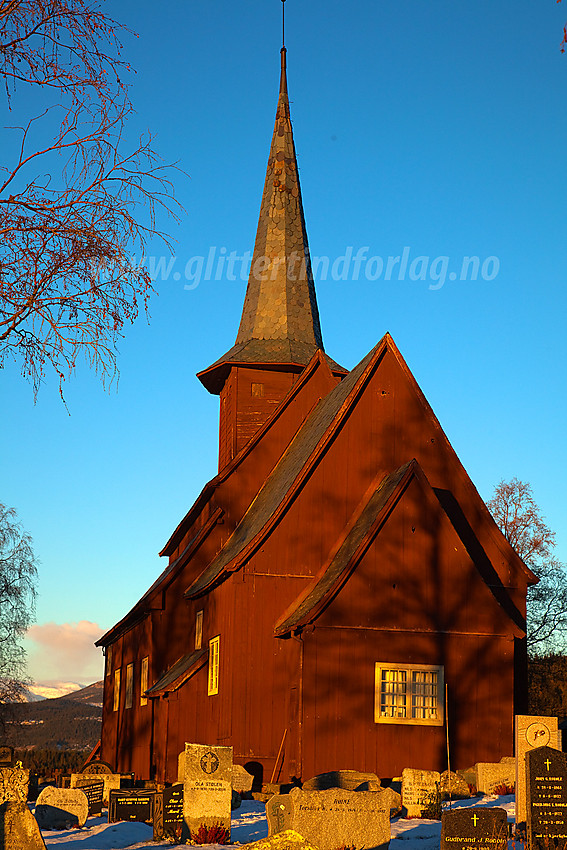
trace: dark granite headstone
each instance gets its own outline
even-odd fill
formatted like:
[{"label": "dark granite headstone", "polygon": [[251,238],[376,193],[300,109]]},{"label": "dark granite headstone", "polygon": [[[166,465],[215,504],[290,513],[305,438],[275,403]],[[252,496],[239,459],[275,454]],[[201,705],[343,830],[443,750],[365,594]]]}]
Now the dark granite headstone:
[{"label": "dark granite headstone", "polygon": [[134,790],[125,790],[121,791],[110,791],[108,814],[108,822],[131,821],[143,822],[153,824],[154,800],[156,792],[149,790],[140,791]]},{"label": "dark granite headstone", "polygon": [[0,767],[5,767],[14,765],[14,749],[13,747],[2,745],[4,746],[0,746]]},{"label": "dark granite headstone", "polygon": [[550,846],[556,850],[567,848],[567,756],[558,750],[545,746],[526,751],[526,798],[528,841],[532,850],[547,850]]},{"label": "dark granite headstone", "polygon": [[102,814],[104,785],[103,781],[97,781],[94,776],[92,782],[85,779],[79,780],[75,787],[83,791],[87,798],[88,804],[88,816]]},{"label": "dark granite headstone", "polygon": [[154,802],[153,841],[172,839],[179,843],[181,839],[183,830],[183,784],[177,784],[163,790],[161,793],[156,793]]},{"label": "dark granite headstone", "polygon": [[489,808],[474,807],[458,809],[447,811],[442,813],[441,850],[507,850],[508,833],[507,814],[505,810],[499,807]]}]

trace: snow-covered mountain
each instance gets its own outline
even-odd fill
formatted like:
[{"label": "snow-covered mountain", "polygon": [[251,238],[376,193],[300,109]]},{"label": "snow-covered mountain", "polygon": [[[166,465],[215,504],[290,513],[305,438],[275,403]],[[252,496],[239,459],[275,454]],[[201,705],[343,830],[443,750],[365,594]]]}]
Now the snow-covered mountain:
[{"label": "snow-covered mountain", "polygon": [[41,684],[35,684],[26,689],[25,698],[25,702],[34,702],[46,699],[51,699],[61,697],[82,689],[84,685],[74,682],[59,682],[61,683]]}]

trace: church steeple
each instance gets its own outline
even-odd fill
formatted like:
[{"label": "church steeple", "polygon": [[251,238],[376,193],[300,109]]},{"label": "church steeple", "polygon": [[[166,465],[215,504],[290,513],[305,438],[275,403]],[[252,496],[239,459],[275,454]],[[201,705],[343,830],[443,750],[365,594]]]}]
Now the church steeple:
[{"label": "church steeple", "polygon": [[[262,424],[318,349],[324,351],[304,217],[298,169],[290,115],[286,68],[286,49],[284,45],[281,50],[281,72],[277,109],[261,204],[254,250],[240,325],[234,346],[210,367],[197,375],[210,393],[221,395],[221,440],[220,465],[234,454]],[[236,374],[244,370],[255,391],[265,397],[265,388],[257,373],[259,369],[272,385],[270,400],[263,410],[258,409],[253,423],[242,429],[241,389],[229,388],[228,383],[238,383]],[[327,356],[331,370],[339,376],[346,372]],[[278,373],[279,390],[274,385],[274,373]]]}]

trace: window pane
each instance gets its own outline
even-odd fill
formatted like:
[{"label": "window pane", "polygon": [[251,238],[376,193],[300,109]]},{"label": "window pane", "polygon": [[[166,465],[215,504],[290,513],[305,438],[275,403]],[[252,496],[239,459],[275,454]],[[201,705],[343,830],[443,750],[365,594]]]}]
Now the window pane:
[{"label": "window pane", "polygon": [[148,675],[149,661],[148,656],[142,659],[141,665],[140,686],[140,706],[146,706],[148,702],[147,698],[143,696],[148,687]]},{"label": "window pane", "polygon": [[436,671],[412,671],[412,718],[419,719],[435,719],[437,716],[438,700],[438,675]]},{"label": "window pane", "polygon": [[113,711],[118,711],[119,706],[120,694],[120,668],[115,670],[114,677],[114,684],[113,707]]},{"label": "window pane", "polygon": [[383,668],[381,672],[380,701],[380,710],[381,716],[388,717],[398,717],[402,718],[406,717],[407,675],[407,671],[394,669],[385,669]]},{"label": "window pane", "polygon": [[133,663],[127,665],[126,672],[126,683],[125,704],[125,708],[128,709],[132,708],[133,700]]},{"label": "window pane", "polygon": [[196,614],[195,629],[195,650],[200,650],[202,647],[203,620],[203,610],[199,610]]},{"label": "window pane", "polygon": [[213,695],[218,694],[219,686],[219,671],[220,649],[220,636],[217,636],[209,640],[209,657],[208,680],[208,695]]}]

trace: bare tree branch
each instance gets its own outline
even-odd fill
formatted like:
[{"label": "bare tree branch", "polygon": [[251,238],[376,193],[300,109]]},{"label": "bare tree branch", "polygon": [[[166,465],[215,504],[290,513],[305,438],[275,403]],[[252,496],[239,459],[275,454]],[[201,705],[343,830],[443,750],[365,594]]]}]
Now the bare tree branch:
[{"label": "bare tree branch", "polygon": [[10,108],[17,107],[19,90],[37,89],[46,105],[39,113],[28,118],[23,127],[3,128],[6,154],[0,167],[0,367],[8,358],[17,361],[37,392],[49,363],[57,372],[60,384],[73,370],[81,354],[105,381],[116,373],[116,347],[126,324],[135,321],[140,309],[147,310],[152,288],[147,270],[130,262],[132,256],[143,256],[148,238],[158,236],[169,249],[169,238],[156,225],[157,212],[174,217],[180,208],[174,197],[171,166],[165,167],[155,152],[151,134],[141,138],[133,150],[124,150],[124,126],[133,109],[123,77],[132,69],[122,60],[120,36],[127,30],[102,13],[96,0],[0,0],[0,67]]}]

